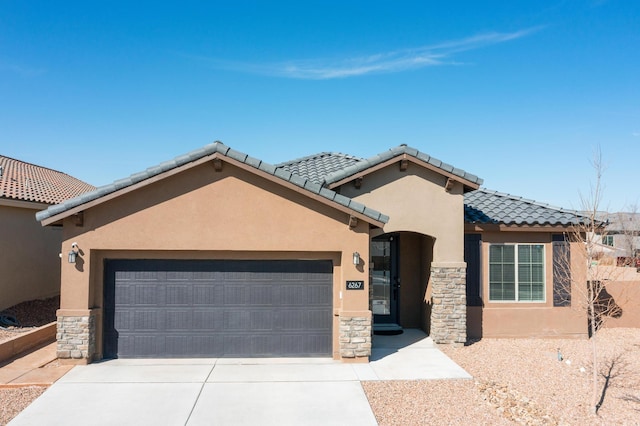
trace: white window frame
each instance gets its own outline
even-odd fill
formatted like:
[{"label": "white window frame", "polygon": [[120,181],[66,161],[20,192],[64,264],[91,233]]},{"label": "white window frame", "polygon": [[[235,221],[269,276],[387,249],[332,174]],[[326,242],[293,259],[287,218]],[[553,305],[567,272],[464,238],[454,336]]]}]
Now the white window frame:
[{"label": "white window frame", "polygon": [[[547,275],[546,244],[542,243],[496,243],[492,244],[489,244],[487,256],[487,284],[486,286],[488,294],[487,294],[489,302],[494,303],[532,303],[539,304],[546,303],[547,289]],[[526,300],[520,301],[518,298],[519,293],[518,260],[518,246],[541,246],[543,250],[542,255],[543,262],[542,263],[543,269],[542,273],[543,281],[543,296],[541,300]],[[514,300],[495,300],[491,299],[491,273],[490,269],[491,261],[491,246],[514,246],[514,252],[515,296]]]},{"label": "white window frame", "polygon": [[[614,242],[615,240],[613,235],[604,235],[600,238],[602,238],[602,244],[611,247],[615,247]],[[610,245],[609,243],[610,241]]]}]

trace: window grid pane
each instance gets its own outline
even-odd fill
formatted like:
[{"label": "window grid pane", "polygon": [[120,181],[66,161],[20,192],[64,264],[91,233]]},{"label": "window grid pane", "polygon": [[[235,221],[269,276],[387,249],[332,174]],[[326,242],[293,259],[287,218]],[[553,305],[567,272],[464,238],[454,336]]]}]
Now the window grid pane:
[{"label": "window grid pane", "polygon": [[490,300],[504,301],[515,300],[515,250],[513,246],[508,246],[492,245],[490,248]]},{"label": "window grid pane", "polygon": [[491,245],[489,249],[489,297],[491,301],[514,301],[533,302],[544,301],[544,246],[540,244],[518,244],[514,245]]}]

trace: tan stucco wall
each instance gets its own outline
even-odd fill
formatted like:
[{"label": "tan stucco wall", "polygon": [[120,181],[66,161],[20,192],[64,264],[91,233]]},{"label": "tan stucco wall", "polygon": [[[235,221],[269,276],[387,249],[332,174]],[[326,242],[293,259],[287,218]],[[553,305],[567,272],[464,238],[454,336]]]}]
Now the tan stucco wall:
[{"label": "tan stucco wall", "polygon": [[421,301],[424,297],[424,292],[421,296],[422,283],[421,282],[421,269],[426,266],[422,258],[421,241],[422,237],[418,234],[408,233],[403,233],[399,239],[399,246],[400,255],[399,264],[400,278],[399,301],[399,321],[400,325],[406,328],[419,328],[421,316]]},{"label": "tan stucco wall", "polygon": [[430,305],[431,293],[429,283],[433,241],[430,237],[414,233],[401,233],[399,237],[399,245],[400,257],[399,261],[400,281],[399,306],[399,324],[405,328],[419,328],[429,333]]},{"label": "tan stucco wall", "polygon": [[431,236],[436,239],[433,249],[433,263],[464,262],[464,210],[463,187],[461,183],[455,183],[449,192],[445,191],[446,177],[409,161],[407,171],[401,171],[397,163],[363,176],[361,188],[357,189],[352,182],[346,183],[339,188],[340,193],[356,200],[371,208],[378,210],[390,216],[390,220],[384,227],[385,233],[404,231],[409,231]]},{"label": "tan stucco wall", "polygon": [[[553,259],[552,234],[539,232],[485,232],[482,236],[481,262],[482,266],[481,281],[484,307],[480,313],[479,308],[468,307],[468,335],[473,338],[482,337],[585,337],[587,333],[587,322],[585,314],[580,308],[580,293],[573,288],[571,307],[553,307]],[[490,302],[489,297],[489,247],[490,243],[537,243],[545,245],[545,290],[546,300],[542,302]],[[572,242],[571,257],[572,269],[575,279],[579,276],[580,267],[584,268],[584,262],[580,259],[581,250]]]},{"label": "tan stucco wall", "polygon": [[[84,227],[76,227],[71,219],[65,219],[62,251],[69,251],[72,242],[78,242],[82,258],[74,265],[63,262],[62,279],[61,311],[78,312],[92,308],[100,318],[102,305],[103,260],[107,258],[171,258],[232,259],[240,258],[331,259],[334,265],[334,316],[344,311],[369,313],[368,290],[369,224],[360,220],[354,230],[348,227],[349,215],[254,174],[225,163],[222,172],[215,172],[210,164],[201,165],[84,211]],[[365,291],[345,291],[345,280],[364,280]],[[352,253],[356,251],[360,252],[362,261],[358,268],[352,264]],[[338,353],[336,316],[334,317],[334,358]],[[99,320],[97,329],[103,328]]]},{"label": "tan stucco wall", "polygon": [[41,299],[57,295],[60,291],[60,260],[59,256],[62,233],[61,228],[49,227],[44,228],[35,220],[36,209],[0,205],[0,278],[0,310],[28,300]]},{"label": "tan stucco wall", "polygon": [[616,281],[607,283],[606,289],[621,310],[621,315],[617,318],[608,317],[605,321],[604,326],[610,328],[625,327],[640,328],[640,281]]},{"label": "tan stucco wall", "polygon": [[428,267],[422,268],[421,273],[421,298],[420,302],[421,306],[421,323],[420,327],[425,333],[430,334],[431,322],[431,317],[432,303],[431,298],[432,294],[431,273],[430,265],[433,254],[434,240],[429,237],[424,237],[421,242],[422,256],[423,260]]}]

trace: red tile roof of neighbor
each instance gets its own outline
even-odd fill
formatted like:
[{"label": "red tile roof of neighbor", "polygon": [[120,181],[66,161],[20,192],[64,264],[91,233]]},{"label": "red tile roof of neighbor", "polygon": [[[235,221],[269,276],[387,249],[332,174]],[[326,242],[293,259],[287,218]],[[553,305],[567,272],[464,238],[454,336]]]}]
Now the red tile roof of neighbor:
[{"label": "red tile roof of neighbor", "polygon": [[95,190],[95,187],[80,180],[61,172],[0,155],[0,198],[51,204],[57,204],[86,192]]}]

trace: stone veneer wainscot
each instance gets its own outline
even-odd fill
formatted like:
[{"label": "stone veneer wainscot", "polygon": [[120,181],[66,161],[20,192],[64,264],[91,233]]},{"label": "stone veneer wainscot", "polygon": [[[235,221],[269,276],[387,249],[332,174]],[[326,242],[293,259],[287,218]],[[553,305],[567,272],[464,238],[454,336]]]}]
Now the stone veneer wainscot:
[{"label": "stone veneer wainscot", "polygon": [[93,315],[88,315],[84,316],[57,316],[57,357],[63,359],[73,359],[90,361],[95,351],[95,319]]},{"label": "stone veneer wainscot", "polygon": [[340,356],[344,358],[369,357],[371,354],[371,347],[372,321],[371,312],[361,313],[352,316],[347,313],[340,314],[339,338],[340,352]]},{"label": "stone veneer wainscot", "polygon": [[432,294],[431,331],[430,335],[435,343],[461,345],[466,342],[466,263],[438,264],[433,263],[431,267]]}]

